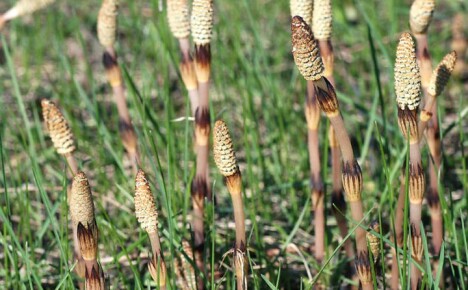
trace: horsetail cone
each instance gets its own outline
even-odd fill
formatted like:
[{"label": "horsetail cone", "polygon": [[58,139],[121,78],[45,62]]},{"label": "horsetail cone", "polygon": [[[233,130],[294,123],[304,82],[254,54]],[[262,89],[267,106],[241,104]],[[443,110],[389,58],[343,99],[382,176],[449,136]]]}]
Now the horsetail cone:
[{"label": "horsetail cone", "polygon": [[319,48],[309,25],[299,16],[293,16],[291,25],[292,37],[292,45],[293,47],[292,51],[296,65],[303,76],[306,80],[316,81],[323,77],[324,67],[320,54]]},{"label": "horsetail cone", "polygon": [[191,27],[193,41],[197,46],[209,44],[211,40],[212,35],[213,21],[213,0],[194,0],[192,4]]},{"label": "horsetail cone", "polygon": [[15,16],[11,18],[17,17],[28,14],[31,14],[46,7],[55,2],[55,0],[33,0],[35,1],[27,0],[21,0],[17,2],[17,4],[9,11],[14,11],[16,15]]},{"label": "horsetail cone", "polygon": [[187,0],[167,0],[167,16],[170,29],[174,36],[179,39],[184,38],[188,38],[190,34],[190,24],[189,9]]},{"label": "horsetail cone", "polygon": [[239,170],[233,146],[233,143],[230,135],[229,130],[225,122],[221,120],[217,120],[214,127],[213,148],[215,162],[219,170],[224,177],[229,177],[239,173]]},{"label": "horsetail cone", "polygon": [[332,7],[331,0],[314,0],[313,7],[313,23],[312,27],[315,38],[319,40],[328,40],[331,38],[332,30]]},{"label": "horsetail cone", "polygon": [[453,72],[457,58],[457,55],[455,51],[452,52],[446,55],[438,65],[433,72],[430,81],[428,89],[428,93],[433,96],[437,96],[441,94],[448,82],[452,72]]},{"label": "horsetail cone", "polygon": [[118,5],[117,0],[103,0],[98,16],[97,29],[98,38],[101,45],[105,47],[112,47],[116,40],[117,18],[117,14]]},{"label": "horsetail cone", "polygon": [[398,106],[401,110],[409,109],[410,110],[414,110],[418,109],[421,99],[420,95],[421,93],[421,80],[419,67],[416,60],[415,45],[414,41],[409,33],[403,33],[400,38],[399,43],[397,47],[395,67],[394,70],[395,84],[396,98]]},{"label": "horsetail cone", "polygon": [[136,216],[142,228],[148,233],[152,233],[157,231],[157,219],[158,215],[155,204],[154,198],[150,188],[149,183],[143,170],[139,169],[136,176],[135,181],[135,194],[134,199]]},{"label": "horsetail cone", "polygon": [[313,0],[290,0],[290,5],[291,17],[298,16],[302,17],[305,22],[309,25],[313,24],[312,23],[313,5]]},{"label": "horsetail cone", "polygon": [[[374,259],[374,263],[379,257],[380,253],[380,238],[374,234],[368,231],[366,235],[370,250],[372,253]],[[378,222],[377,221],[373,221],[370,226],[369,228],[374,231],[380,234],[380,226]]]},{"label": "horsetail cone", "polygon": [[412,5],[410,11],[410,23],[411,31],[415,34],[424,34],[427,30],[432,18],[435,6],[435,0],[415,0]]},{"label": "horsetail cone", "polygon": [[62,155],[72,153],[76,148],[74,142],[74,138],[70,128],[62,113],[60,111],[55,104],[48,100],[44,99],[41,102],[42,108],[43,118],[53,143],[58,153]]},{"label": "horsetail cone", "polygon": [[80,249],[82,256],[85,261],[90,261],[98,259],[97,258],[98,242],[98,231],[96,223],[88,224],[86,228],[80,221],[78,224],[77,233]]},{"label": "horsetail cone", "polygon": [[79,222],[88,230],[91,225],[95,224],[95,217],[93,200],[91,191],[89,183],[87,177],[84,172],[79,171],[73,178],[70,199],[70,214],[72,222],[74,227],[78,227]]}]

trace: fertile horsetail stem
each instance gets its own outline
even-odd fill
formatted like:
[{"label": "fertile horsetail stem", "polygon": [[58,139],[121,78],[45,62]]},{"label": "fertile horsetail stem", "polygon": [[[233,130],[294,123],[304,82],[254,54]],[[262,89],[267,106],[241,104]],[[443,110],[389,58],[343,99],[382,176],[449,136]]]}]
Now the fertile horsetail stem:
[{"label": "fertile horsetail stem", "polygon": [[[415,225],[415,231],[414,235],[421,235],[419,226],[421,222],[421,214],[425,185],[424,173],[422,167],[421,156],[419,146],[419,139],[417,121],[417,115],[421,98],[421,78],[419,72],[419,68],[416,59],[415,45],[410,33],[403,33],[398,44],[397,49],[395,65],[395,89],[397,98],[398,110],[398,121],[400,129],[404,137],[409,139],[410,146],[409,181],[410,219],[411,224]],[[411,284],[413,289],[415,289],[420,278],[421,274],[416,265],[411,264]]]},{"label": "fertile horsetail stem", "polygon": [[246,289],[247,279],[247,266],[246,249],[245,218],[243,206],[242,193],[241,189],[242,185],[241,173],[240,172],[235,154],[231,137],[227,126],[225,122],[221,120],[217,120],[214,127],[213,145],[214,159],[219,171],[225,178],[227,188],[230,193],[233,205],[235,223],[236,227],[236,245],[234,250],[233,248],[234,258],[234,264],[238,290]]},{"label": "fertile horsetail stem", "polygon": [[135,214],[142,229],[146,231],[150,239],[153,257],[148,266],[151,275],[153,279],[161,289],[165,289],[166,285],[166,275],[167,271],[161,249],[158,228],[158,221],[157,223],[158,213],[156,207],[154,198],[149,185],[146,175],[143,170],[139,169],[135,179],[135,192],[134,196],[135,210]]}]

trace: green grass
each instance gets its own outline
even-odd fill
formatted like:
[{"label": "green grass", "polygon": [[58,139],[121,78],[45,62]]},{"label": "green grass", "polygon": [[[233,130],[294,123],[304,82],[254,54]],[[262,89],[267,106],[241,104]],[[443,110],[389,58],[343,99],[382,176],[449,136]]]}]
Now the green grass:
[{"label": "green grass", "polygon": [[[86,5],[71,1],[57,3],[33,16],[11,22],[1,34],[5,59],[0,69],[0,289],[71,289],[76,283],[68,223],[66,194],[67,180],[65,160],[55,152],[41,122],[40,98],[55,100],[69,122],[77,140],[77,159],[89,178],[93,189],[98,224],[101,262],[113,289],[146,289],[154,285],[146,267],[149,245],[147,235],[138,227],[133,204],[134,179],[118,133],[117,114],[101,63],[102,50],[96,38],[96,19],[99,0]],[[324,169],[327,215],[325,264],[317,264],[309,248],[313,243],[313,224],[311,220],[306,124],[303,112],[305,82],[296,69],[291,54],[288,1],[244,1],[215,1],[216,15],[212,48],[211,121],[222,118],[227,122],[233,135],[244,183],[250,262],[250,289],[309,289],[316,282],[331,288],[350,282],[345,276],[347,259],[340,247],[343,243],[331,211],[329,169]],[[363,172],[365,217],[361,225],[366,227],[374,218],[382,222],[382,265],[388,271],[391,249],[393,215],[399,187],[399,172],[406,159],[406,145],[397,125],[393,83],[393,62],[399,34],[408,30],[409,1],[338,1],[334,2],[334,24],[335,76],[341,109]],[[184,239],[190,240],[190,184],[194,174],[193,127],[185,89],[178,73],[178,47],[168,28],[165,11],[158,11],[158,0],[148,1],[121,1],[117,50],[125,78],[129,108],[137,131],[144,169],[149,175],[160,213],[159,221],[166,262],[170,270]],[[440,190],[445,198],[441,204],[445,222],[445,242],[441,253],[443,265],[440,269],[456,288],[465,289],[468,282],[468,250],[465,223],[468,212],[468,182],[466,158],[466,84],[453,79],[440,101],[439,107],[444,154]],[[206,277],[208,289],[236,289],[228,257],[223,262],[223,255],[233,247],[235,238],[230,198],[220,175],[211,160],[211,177],[216,204],[206,204],[206,261],[212,272],[220,271],[222,278]],[[440,1],[428,35],[434,65],[450,48],[450,18],[462,8],[450,1]],[[423,220],[426,259],[420,269],[425,273],[431,269],[431,233],[428,209],[424,205]],[[322,160],[326,165],[328,157],[326,130],[328,123],[324,117],[320,127]],[[354,5],[358,16],[356,24],[347,22],[343,3]],[[438,278],[425,275],[423,283],[435,290]],[[176,275],[169,270],[169,286],[174,289]],[[0,2],[0,11],[5,11],[14,1]],[[425,167],[429,161],[427,148],[423,147],[422,154]],[[279,249],[279,255],[271,257],[266,254],[272,248]],[[411,261],[411,256],[406,247],[402,256]],[[351,230],[359,226],[348,219]],[[409,286],[409,279],[403,278],[402,283]]]}]

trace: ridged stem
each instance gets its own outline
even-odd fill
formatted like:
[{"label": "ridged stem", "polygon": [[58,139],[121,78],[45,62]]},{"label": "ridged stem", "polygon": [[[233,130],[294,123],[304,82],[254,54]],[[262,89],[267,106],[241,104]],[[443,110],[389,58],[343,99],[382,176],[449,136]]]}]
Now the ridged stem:
[{"label": "ridged stem", "polygon": [[344,122],[342,117],[341,117],[338,112],[337,114],[329,116],[330,121],[335,131],[336,136],[338,140],[343,160],[344,164],[346,162],[352,162],[355,160],[353,151],[350,139],[345,127]]},{"label": "ridged stem", "polygon": [[394,228],[396,240],[395,243],[396,249],[393,250],[392,262],[391,275],[391,289],[395,290],[399,289],[399,278],[398,255],[398,248],[402,247],[403,243],[403,227],[404,217],[405,195],[405,182],[404,184],[405,177],[400,175],[400,188],[395,213],[395,228]]},{"label": "ridged stem", "polygon": [[74,176],[78,171],[78,164],[73,154],[72,153],[69,153],[65,154],[66,159],[68,164],[71,175]]},{"label": "ridged stem", "polygon": [[139,161],[138,143],[136,134],[132,125],[130,115],[126,101],[124,85],[120,68],[118,64],[115,50],[111,47],[107,47],[104,58],[104,65],[106,69],[108,80],[112,88],[114,97],[114,101],[117,107],[119,118],[119,130],[123,145],[124,146],[131,161],[134,173],[137,173]]},{"label": "ridged stem", "polygon": [[305,108],[306,112],[308,132],[308,146],[310,170],[310,180],[312,195],[312,210],[314,213],[314,218],[315,240],[314,255],[316,259],[320,264],[323,261],[325,249],[325,218],[323,184],[320,171],[321,171],[319,144],[319,134],[318,130],[320,119],[320,108],[315,95],[312,81],[307,81],[307,91]]},{"label": "ridged stem", "polygon": [[245,219],[243,200],[241,188],[242,180],[240,172],[238,172],[230,176],[226,177],[226,183],[228,190],[230,193],[233,206],[236,234],[236,243],[234,251],[234,262],[236,277],[236,290],[245,290],[245,288],[247,273],[246,248],[247,244],[246,242]]}]

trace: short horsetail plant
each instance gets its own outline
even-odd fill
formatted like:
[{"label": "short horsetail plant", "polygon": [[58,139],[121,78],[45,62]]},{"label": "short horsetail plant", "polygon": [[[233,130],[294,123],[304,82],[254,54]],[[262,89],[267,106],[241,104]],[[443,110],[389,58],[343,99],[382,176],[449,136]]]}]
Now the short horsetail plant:
[{"label": "short horsetail plant", "polygon": [[420,139],[424,133],[426,127],[432,116],[433,108],[436,104],[436,99],[443,91],[449,80],[452,73],[454,69],[457,58],[457,55],[455,51],[453,51],[446,55],[434,70],[431,76],[427,90],[427,96],[425,104],[423,109],[420,114],[420,119],[418,127]]},{"label": "short horsetail plant", "polygon": [[137,137],[133,126],[131,120],[130,114],[127,106],[125,94],[125,89],[121,71],[117,59],[117,55],[114,46],[116,39],[118,5],[117,0],[103,0],[98,16],[97,27],[97,33],[100,44],[104,47],[105,51],[103,55],[103,64],[105,68],[108,81],[113,90],[114,100],[116,104],[119,116],[119,130],[123,145],[129,157],[135,173],[139,162],[139,157]]},{"label": "short horsetail plant", "polygon": [[[343,161],[342,180],[344,190],[350,205],[352,218],[356,222],[360,222],[363,218],[363,208],[361,199],[361,195],[363,184],[363,180],[360,166],[355,159],[349,136],[344,125],[344,121],[340,114],[337,97],[334,88],[324,75],[324,66],[320,56],[317,43],[309,26],[305,23],[301,17],[293,17],[291,26],[292,32],[293,54],[296,65],[303,76],[308,80],[312,80],[316,96],[321,109],[325,112],[331,123],[335,131],[340,148]],[[356,268],[359,273],[362,285],[364,289],[372,289],[372,284],[367,284],[367,277],[363,271],[369,263],[366,236],[366,231],[359,227],[356,230],[356,243],[357,249]]]},{"label": "short horsetail plant", "polygon": [[236,238],[235,249],[233,249],[234,257],[234,266],[236,274],[237,288],[239,290],[247,289],[247,279],[248,263],[246,253],[247,246],[246,242],[245,221],[242,193],[242,182],[241,173],[238,166],[231,137],[226,123],[221,120],[217,120],[214,127],[213,145],[214,159],[219,171],[225,178],[226,185],[231,196],[233,207],[236,232]]},{"label": "short horsetail plant", "polygon": [[21,17],[28,14],[31,14],[48,6],[55,2],[55,0],[37,0],[33,1],[27,0],[21,0],[16,3],[16,5],[11,8],[2,15],[0,15],[0,31],[6,23],[16,18]]},{"label": "short horsetail plant", "polygon": [[[397,47],[394,77],[395,75],[395,83],[396,99],[398,107],[398,121],[399,127],[404,137],[410,143],[409,162],[409,182],[410,222],[414,230],[411,235],[414,237],[421,237],[420,229],[422,205],[425,187],[425,181],[420,152],[417,120],[417,116],[421,99],[421,79],[418,65],[416,59],[415,45],[410,33],[403,33]],[[416,289],[422,274],[415,264],[411,264],[411,283],[412,289]],[[412,247],[414,258],[420,258],[415,252],[418,247]],[[415,263],[421,263],[422,260],[415,259]]]},{"label": "short horsetail plant", "polygon": [[46,99],[42,99],[41,103],[44,122],[57,152],[65,157],[67,161],[72,176],[78,172],[78,165],[76,160],[73,154],[76,148],[73,133],[72,133],[68,123],[59,109],[54,103]]},{"label": "short horsetail plant", "polygon": [[[78,172],[78,164],[73,154],[76,148],[73,135],[67,121],[55,104],[48,100],[42,99],[41,103],[42,109],[42,115],[44,119],[44,122],[57,152],[66,158],[71,176],[75,176]],[[77,229],[78,231],[77,225],[72,223],[74,253],[74,257],[79,261],[75,269],[79,277],[85,278],[85,274],[84,265],[82,261],[80,247],[78,242]],[[67,196],[68,206],[71,207],[72,205],[71,201],[73,189],[67,189]]]},{"label": "short horsetail plant", "polygon": [[[86,279],[85,284],[99,284],[101,288],[90,288],[93,289],[104,289],[104,274],[101,267],[97,261],[98,243],[98,230],[94,210],[94,205],[90,186],[86,175],[82,172],[78,172],[73,179],[70,200],[70,215],[73,228],[76,229],[76,235],[74,238],[79,247],[79,254],[78,263],[76,267],[79,276]],[[99,276],[99,283],[95,281]]]},{"label": "short horsetail plant", "polygon": [[193,117],[195,114],[196,108],[197,110],[199,98],[197,77],[195,71],[194,63],[190,53],[190,42],[189,38],[190,34],[190,21],[188,1],[186,0],[167,0],[167,16],[170,29],[175,38],[178,40],[182,58],[180,65],[180,70],[183,82],[188,92],[191,106],[191,110]]},{"label": "short horsetail plant", "polygon": [[148,265],[149,271],[153,279],[159,287],[159,289],[166,289],[166,275],[167,271],[163,255],[160,244],[160,240],[158,230],[158,213],[156,207],[154,198],[148,181],[146,175],[143,170],[139,169],[135,179],[135,193],[134,197],[135,209],[135,214],[143,230],[146,231],[150,239],[153,257]]}]

